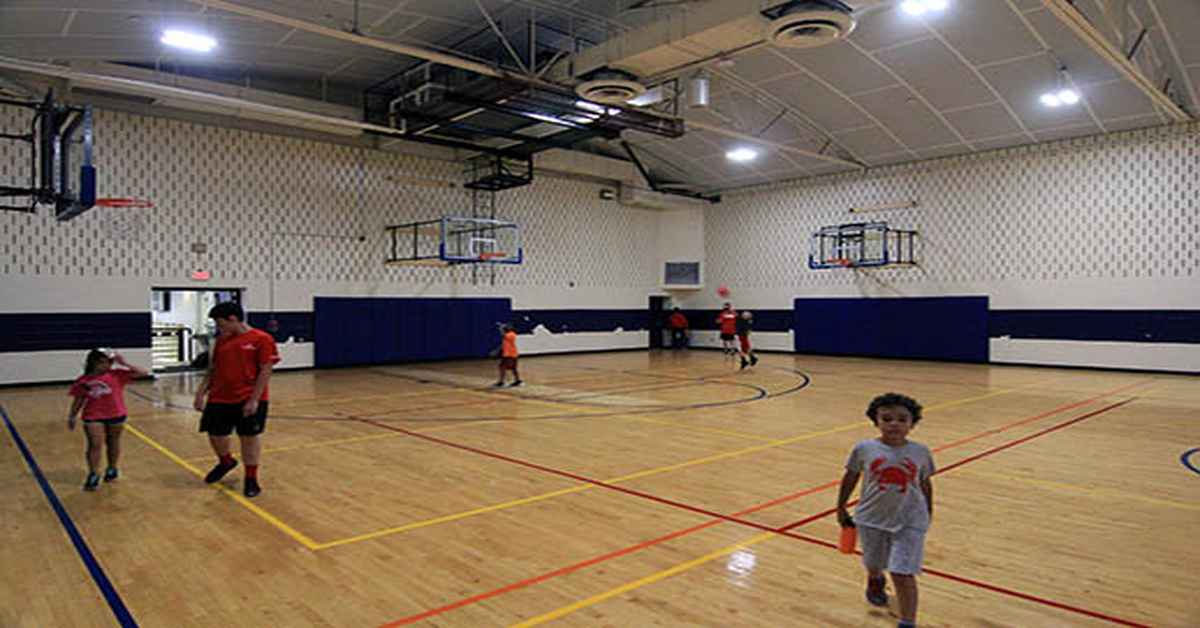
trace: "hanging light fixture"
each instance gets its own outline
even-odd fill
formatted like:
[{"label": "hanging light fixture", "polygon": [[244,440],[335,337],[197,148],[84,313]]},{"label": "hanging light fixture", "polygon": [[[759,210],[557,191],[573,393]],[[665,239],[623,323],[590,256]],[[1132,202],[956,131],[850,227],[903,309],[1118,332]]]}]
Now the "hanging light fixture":
[{"label": "hanging light fixture", "polygon": [[1060,66],[1057,71],[1056,84],[1055,88],[1042,94],[1039,100],[1045,106],[1051,108],[1056,108],[1062,106],[1068,106],[1077,104],[1081,99],[1080,95],[1071,85],[1065,66]]}]

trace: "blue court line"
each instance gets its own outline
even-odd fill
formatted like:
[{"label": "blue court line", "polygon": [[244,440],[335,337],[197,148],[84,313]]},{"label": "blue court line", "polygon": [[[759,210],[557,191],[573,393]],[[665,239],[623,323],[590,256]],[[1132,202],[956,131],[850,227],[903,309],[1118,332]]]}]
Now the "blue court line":
[{"label": "blue court line", "polygon": [[1200,453],[1200,448],[1194,448],[1184,452],[1180,458],[1181,463],[1190,470],[1195,473],[1200,474],[1200,468],[1199,468],[1191,463],[1190,458],[1195,454]]},{"label": "blue court line", "polygon": [[0,405],[0,414],[35,478],[60,521],[76,550],[111,609],[122,628],[137,628],[137,624],[98,562],[37,464],[35,460],[4,409]]}]

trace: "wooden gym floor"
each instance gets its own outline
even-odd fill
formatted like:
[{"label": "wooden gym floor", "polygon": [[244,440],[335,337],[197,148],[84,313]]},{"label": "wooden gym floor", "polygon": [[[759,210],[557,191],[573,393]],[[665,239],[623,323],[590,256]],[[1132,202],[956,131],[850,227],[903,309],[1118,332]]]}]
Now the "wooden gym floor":
[{"label": "wooden gym floor", "polygon": [[[895,618],[864,603],[860,561],[834,550],[836,482],[852,443],[876,434],[862,413],[872,395],[893,390],[917,397],[927,415],[911,436],[936,452],[935,511],[920,588],[922,626],[1198,626],[1200,611],[1193,575],[1200,558],[1200,474],[1200,458],[1183,455],[1199,445],[1200,388],[1194,376],[776,355],[743,373],[716,351],[586,354],[522,359],[526,388],[496,390],[490,360],[276,374],[261,477],[265,493],[251,501],[240,496],[240,468],[214,489],[199,478],[214,462],[190,405],[192,377],[170,376],[131,386],[121,479],[84,494],[83,436],[65,431],[66,386],[0,389],[0,401],[11,423],[0,450],[4,543],[0,545],[0,626],[114,626],[122,608],[141,626],[534,626],[895,626]],[[47,481],[42,489],[17,442],[22,441]],[[48,492],[62,503],[61,521]],[[64,530],[78,528],[78,544]]]}]

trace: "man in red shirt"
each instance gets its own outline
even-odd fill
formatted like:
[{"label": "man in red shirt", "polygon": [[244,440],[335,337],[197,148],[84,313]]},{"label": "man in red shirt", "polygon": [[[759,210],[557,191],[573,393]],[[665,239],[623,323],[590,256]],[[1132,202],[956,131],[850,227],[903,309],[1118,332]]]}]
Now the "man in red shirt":
[{"label": "man in red shirt", "polygon": [[208,433],[211,446],[219,462],[205,477],[205,483],[216,483],[239,463],[230,453],[230,435],[236,428],[246,466],[243,492],[249,498],[261,493],[257,475],[261,450],[260,434],[264,431],[268,408],[268,382],[275,364],[280,360],[275,342],[271,335],[251,327],[244,322],[244,311],[238,303],[222,302],[212,308],[208,314],[217,324],[219,335],[210,355],[208,370],[196,393],[193,407],[202,412],[200,431]]},{"label": "man in red shirt", "polygon": [[734,343],[738,316],[731,303],[725,302],[723,309],[719,312],[716,322],[719,326],[720,336],[725,354],[730,355],[737,353]]}]

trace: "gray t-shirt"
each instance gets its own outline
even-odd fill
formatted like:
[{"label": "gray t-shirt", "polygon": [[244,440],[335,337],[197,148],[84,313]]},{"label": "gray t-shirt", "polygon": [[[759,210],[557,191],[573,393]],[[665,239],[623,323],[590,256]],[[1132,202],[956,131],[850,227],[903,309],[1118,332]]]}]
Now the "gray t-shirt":
[{"label": "gray t-shirt", "polygon": [[906,527],[924,530],[929,527],[928,505],[919,484],[934,473],[934,465],[930,451],[925,445],[910,441],[899,447],[886,445],[877,438],[858,442],[853,449],[846,464],[846,469],[863,474],[860,500],[855,510],[854,519],[856,524],[894,532]]}]

